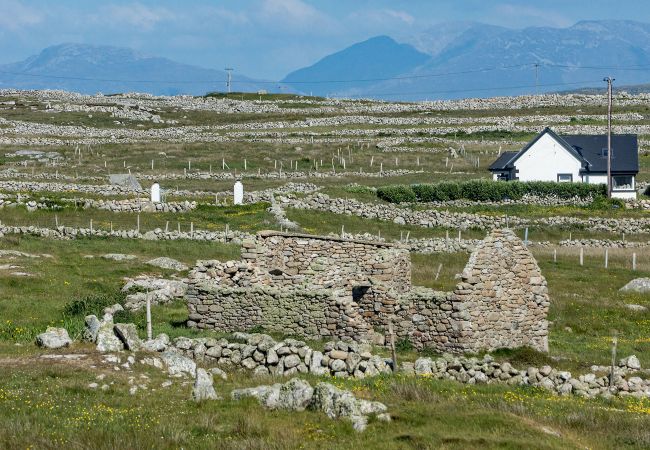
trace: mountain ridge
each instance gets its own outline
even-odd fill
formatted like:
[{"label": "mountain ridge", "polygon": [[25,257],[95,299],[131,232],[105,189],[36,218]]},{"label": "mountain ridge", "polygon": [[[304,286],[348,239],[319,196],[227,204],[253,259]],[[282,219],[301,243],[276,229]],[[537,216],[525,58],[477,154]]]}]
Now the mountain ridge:
[{"label": "mountain ridge", "polygon": [[[61,89],[87,94],[129,92],[144,92],[160,95],[174,95],[181,94],[202,95],[208,92],[218,90],[225,91],[227,75],[224,71],[215,70],[176,62],[167,58],[152,56],[128,48],[103,45],[94,45],[70,43],[64,43],[45,48],[39,53],[16,63],[0,65],[0,88],[37,89]],[[275,86],[238,74],[234,74],[232,88],[250,91],[269,90]]]}]

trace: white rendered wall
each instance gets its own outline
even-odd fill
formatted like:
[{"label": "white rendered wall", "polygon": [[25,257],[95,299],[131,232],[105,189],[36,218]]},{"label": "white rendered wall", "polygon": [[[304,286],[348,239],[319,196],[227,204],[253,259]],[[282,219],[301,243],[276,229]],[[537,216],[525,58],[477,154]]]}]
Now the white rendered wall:
[{"label": "white rendered wall", "polygon": [[636,191],[612,191],[612,196],[613,198],[624,199],[636,199],[637,197],[636,195]]},{"label": "white rendered wall", "polygon": [[585,176],[585,182],[589,183],[590,184],[607,184],[607,176],[605,175],[587,175],[589,176]]},{"label": "white rendered wall", "polygon": [[552,181],[556,182],[558,178],[558,174],[573,174],[573,182],[582,182],[579,172],[581,167],[581,163],[561,145],[547,133],[542,136],[537,142],[515,161],[514,165],[518,171],[515,176],[521,181]]}]

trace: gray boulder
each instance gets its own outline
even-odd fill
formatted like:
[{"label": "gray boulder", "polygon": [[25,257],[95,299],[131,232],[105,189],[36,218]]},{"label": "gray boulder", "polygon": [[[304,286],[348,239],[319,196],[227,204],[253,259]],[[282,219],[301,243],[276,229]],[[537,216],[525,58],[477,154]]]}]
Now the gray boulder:
[{"label": "gray boulder", "polygon": [[122,305],[117,303],[113,305],[105,308],[104,308],[103,312],[105,316],[107,315],[114,316],[117,312],[124,311],[124,309]]},{"label": "gray boulder", "polygon": [[221,378],[222,380],[226,381],[228,378],[227,374],[222,369],[215,367],[212,368],[208,370],[213,376],[217,376]]},{"label": "gray boulder", "polygon": [[142,347],[142,343],[138,335],[137,328],[134,324],[117,323],[114,327],[115,334],[122,342],[127,350],[134,351],[138,351]]},{"label": "gray boulder", "polygon": [[261,386],[250,388],[240,389],[236,389],[231,392],[231,398],[234,400],[240,400],[244,398],[251,397],[257,399],[259,403],[269,409],[277,409],[279,404],[279,396],[281,385],[280,383],[269,386]]},{"label": "gray boulder", "polygon": [[191,359],[171,351],[166,351],[161,354],[161,358],[165,364],[165,365],[170,376],[178,377],[189,376],[187,375],[194,377],[196,373],[196,363]]},{"label": "gray boulder", "polygon": [[192,393],[192,398],[194,401],[213,400],[220,399],[213,386],[213,377],[205,369],[197,368],[195,381]]},{"label": "gray boulder", "polygon": [[308,382],[297,378],[293,378],[281,386],[279,393],[278,404],[278,408],[283,409],[301,411],[305,410],[311,402],[314,391]]},{"label": "gray boulder", "polygon": [[85,317],[85,328],[82,337],[84,341],[95,343],[97,339],[97,335],[101,324],[98,318],[94,315],[89,315]]},{"label": "gray boulder", "polygon": [[146,264],[169,270],[182,271],[188,270],[188,266],[177,260],[167,257],[160,257],[147,261]]},{"label": "gray boulder", "polygon": [[101,321],[97,334],[96,345],[97,343],[97,350],[101,352],[112,352],[124,350],[124,346],[121,340],[115,335],[114,329],[114,325],[112,318]]},{"label": "gray boulder", "polygon": [[619,365],[621,367],[625,367],[632,370],[637,370],[641,369],[641,365],[639,359],[635,356],[637,355],[631,355],[630,357],[624,358],[620,360]]},{"label": "gray boulder", "polygon": [[145,341],[142,345],[142,349],[147,351],[154,352],[161,352],[166,350],[169,345],[170,341],[169,337],[164,333],[160,333],[156,338],[149,340]]},{"label": "gray boulder", "polygon": [[121,261],[132,260],[136,259],[136,255],[118,254],[105,254],[101,256],[104,260],[105,259],[116,261]]},{"label": "gray boulder", "polygon": [[620,289],[621,292],[650,293],[650,278],[638,278],[632,280]]},{"label": "gray boulder", "polygon": [[36,341],[37,345],[44,348],[55,349],[69,346],[73,342],[70,338],[66,329],[62,328],[51,327],[47,327],[46,331],[40,334],[36,337]]}]

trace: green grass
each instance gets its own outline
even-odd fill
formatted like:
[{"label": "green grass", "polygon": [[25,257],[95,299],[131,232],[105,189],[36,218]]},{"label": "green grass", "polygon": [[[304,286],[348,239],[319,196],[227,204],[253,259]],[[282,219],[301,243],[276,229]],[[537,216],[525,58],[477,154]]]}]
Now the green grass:
[{"label": "green grass", "polygon": [[[598,400],[586,401],[571,397],[554,397],[537,390],[496,386],[460,386],[456,383],[400,376],[359,381],[331,380],[341,387],[352,390],[356,396],[384,402],[393,416],[392,423],[371,422],[365,433],[355,433],[347,421],[328,419],[324,414],[310,411],[301,412],[267,411],[252,400],[237,402],[229,399],[230,389],[272,382],[268,379],[253,379],[243,374],[228,382],[217,381],[215,387],[224,400],[195,403],[189,400],[191,388],[176,381],[169,389],[159,387],[165,378],[156,369],[139,366],[133,375],[143,374],[149,377],[148,388],[129,395],[128,378],[132,373],[114,371],[100,363],[92,370],[87,363],[45,363],[30,355],[3,361],[0,370],[0,447],[5,448],[177,448],[262,449],[307,448],[466,449],[523,449],[644,448],[650,444],[648,403],[631,399],[608,402]],[[107,377],[97,383],[111,386],[107,391],[93,390],[87,387],[99,372]]]},{"label": "green grass", "polygon": [[[158,228],[165,230],[168,221],[170,231],[178,230],[179,224],[181,231],[189,232],[192,222],[195,230],[222,231],[228,225],[230,230],[252,232],[277,227],[273,218],[266,210],[269,206],[266,202],[237,206],[222,206],[200,205],[194,210],[182,213],[166,213],[160,212],[139,214],[140,228],[141,233]],[[109,231],[112,224],[114,230],[136,229],[138,221],[138,214],[125,212],[112,212],[107,210],[75,208],[73,204],[63,204],[67,207],[60,211],[44,210],[29,212],[24,208],[19,207],[2,210],[2,223],[6,225],[19,226],[31,225],[51,228],[55,228],[57,217],[59,226],[80,227],[88,228],[92,219],[94,229]]]},{"label": "green grass", "polygon": [[[3,258],[2,262],[22,266],[19,270],[34,274],[34,277],[18,277],[10,275],[10,271],[0,271],[0,290],[2,294],[0,301],[0,340],[29,342],[48,325],[71,325],[76,331],[82,328],[83,317],[70,320],[63,316],[63,308],[71,301],[90,295],[113,295],[121,289],[124,277],[145,274],[169,276],[172,272],[146,265],[146,261],[154,257],[169,256],[192,266],[197,259],[217,259],[221,260],[238,259],[239,246],[191,241],[150,241],[145,245],[135,240],[105,239],[80,239],[73,241],[50,241],[28,237],[6,237],[0,240],[0,248],[16,250],[34,254],[49,253],[53,258]],[[84,255],[101,255],[108,253],[123,253],[137,255],[137,260],[118,262],[100,258],[86,259]],[[160,323],[164,327],[181,321],[175,319],[173,310],[165,311],[165,318]]]}]

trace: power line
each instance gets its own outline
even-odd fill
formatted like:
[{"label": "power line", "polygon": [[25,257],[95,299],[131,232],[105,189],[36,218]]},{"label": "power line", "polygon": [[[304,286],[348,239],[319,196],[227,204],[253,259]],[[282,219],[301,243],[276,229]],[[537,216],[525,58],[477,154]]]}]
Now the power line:
[{"label": "power line", "polygon": [[[460,71],[407,76],[372,78],[361,79],[329,80],[304,80],[288,81],[284,84],[311,84],[365,82],[394,81],[414,79],[420,79],[486,72],[500,70],[508,70],[517,68],[530,67],[531,63],[514,65],[490,67]],[[33,77],[81,81],[94,81],[124,83],[161,83],[206,84],[218,82],[213,79],[207,80],[143,80],[139,79],[133,80],[121,79],[81,77],[41,74],[37,74],[26,72],[20,72],[4,71],[0,70],[2,74]],[[234,80],[233,83],[246,84],[273,84],[282,83],[279,81],[270,81],[262,80],[258,81]]]},{"label": "power line", "polygon": [[[366,93],[358,95],[351,95],[339,96],[343,98],[354,97],[362,97],[401,96],[434,94],[443,94],[467,92],[476,92],[500,90],[535,88],[536,85],[514,85],[512,86],[505,86],[493,87],[462,89],[427,91],[422,91],[403,93],[405,92],[385,93]],[[591,83],[594,83],[594,79],[574,82],[539,84],[538,87],[553,87],[577,85],[583,85]]]}]

